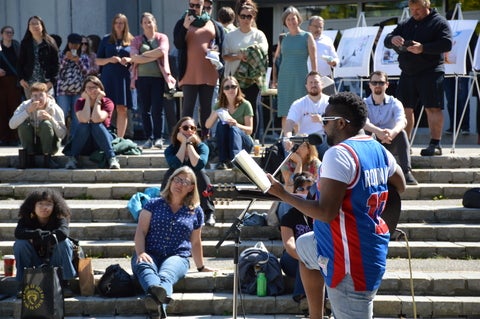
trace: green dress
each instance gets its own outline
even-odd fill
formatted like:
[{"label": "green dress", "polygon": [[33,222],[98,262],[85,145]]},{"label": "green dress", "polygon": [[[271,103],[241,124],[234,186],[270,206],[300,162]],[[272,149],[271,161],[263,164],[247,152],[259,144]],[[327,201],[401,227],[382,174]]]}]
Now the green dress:
[{"label": "green dress", "polygon": [[278,116],[280,117],[287,116],[291,104],[297,99],[306,95],[307,93],[305,86],[305,79],[308,73],[307,64],[307,59],[309,58],[308,45],[308,39],[309,33],[302,30],[299,34],[295,35],[288,33],[281,43],[281,62],[279,70],[277,89],[278,87]]}]

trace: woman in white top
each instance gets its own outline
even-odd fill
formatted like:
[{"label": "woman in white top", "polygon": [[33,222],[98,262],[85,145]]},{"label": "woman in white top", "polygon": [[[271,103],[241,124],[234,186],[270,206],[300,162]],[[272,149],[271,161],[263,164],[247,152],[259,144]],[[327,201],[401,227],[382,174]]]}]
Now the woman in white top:
[{"label": "woman in white top", "polygon": [[[223,56],[225,63],[225,76],[235,76],[239,82],[240,87],[246,98],[256,111],[257,99],[266,70],[266,65],[256,65],[258,59],[249,58],[254,54],[254,51],[268,57],[268,43],[265,34],[260,30],[255,27],[255,22],[258,12],[256,5],[252,2],[247,2],[237,9],[238,28],[235,30],[226,34],[223,46]],[[254,79],[243,79],[237,72],[242,61],[249,64],[252,68],[261,69],[265,68],[261,75]]]}]

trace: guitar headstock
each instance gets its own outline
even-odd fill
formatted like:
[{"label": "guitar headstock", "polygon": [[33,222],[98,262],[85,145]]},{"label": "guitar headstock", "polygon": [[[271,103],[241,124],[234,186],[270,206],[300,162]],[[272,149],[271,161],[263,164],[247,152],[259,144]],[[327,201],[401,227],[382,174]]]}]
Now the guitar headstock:
[{"label": "guitar headstock", "polygon": [[216,204],[224,204],[224,203],[228,204],[232,201],[238,197],[239,193],[234,184],[230,183],[222,183],[214,185],[208,185],[206,190],[202,194],[203,196],[208,197],[212,197]]}]

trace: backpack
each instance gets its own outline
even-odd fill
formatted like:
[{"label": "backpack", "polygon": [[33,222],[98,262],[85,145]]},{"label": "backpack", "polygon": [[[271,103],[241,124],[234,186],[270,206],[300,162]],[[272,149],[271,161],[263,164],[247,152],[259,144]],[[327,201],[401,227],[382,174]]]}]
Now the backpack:
[{"label": "backpack", "polygon": [[135,295],[135,289],[133,281],[131,275],[126,271],[118,264],[114,264],[107,267],[98,284],[98,289],[101,295],[107,297],[126,297]]},{"label": "backpack", "polygon": [[468,190],[464,193],[462,203],[464,207],[469,208],[480,208],[480,188],[473,188]]},{"label": "backpack", "polygon": [[[260,165],[264,171],[273,174],[281,164],[285,158],[285,151],[283,146],[283,142],[281,140],[264,149],[266,150],[263,153],[261,158]],[[274,177],[279,179],[282,183],[282,177],[280,173],[277,177],[275,175]]]},{"label": "backpack", "polygon": [[267,296],[276,296],[281,294],[284,292],[285,288],[280,264],[276,256],[268,252],[263,243],[264,242],[258,242],[255,246],[244,250],[239,257],[239,272],[240,288],[243,293],[247,293],[253,295],[257,295],[257,286],[256,281],[258,272],[264,272],[267,279]]}]

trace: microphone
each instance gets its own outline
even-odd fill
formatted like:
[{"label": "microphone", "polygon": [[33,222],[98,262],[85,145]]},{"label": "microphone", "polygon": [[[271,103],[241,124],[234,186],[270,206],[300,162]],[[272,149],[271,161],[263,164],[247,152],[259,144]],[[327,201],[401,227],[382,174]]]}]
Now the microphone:
[{"label": "microphone", "polygon": [[307,136],[294,136],[286,138],[283,139],[286,140],[287,140],[295,144],[301,144],[305,142],[307,142],[310,144],[314,145],[318,145],[322,144],[323,140],[321,136],[319,134],[313,133],[314,134],[310,134]]}]

